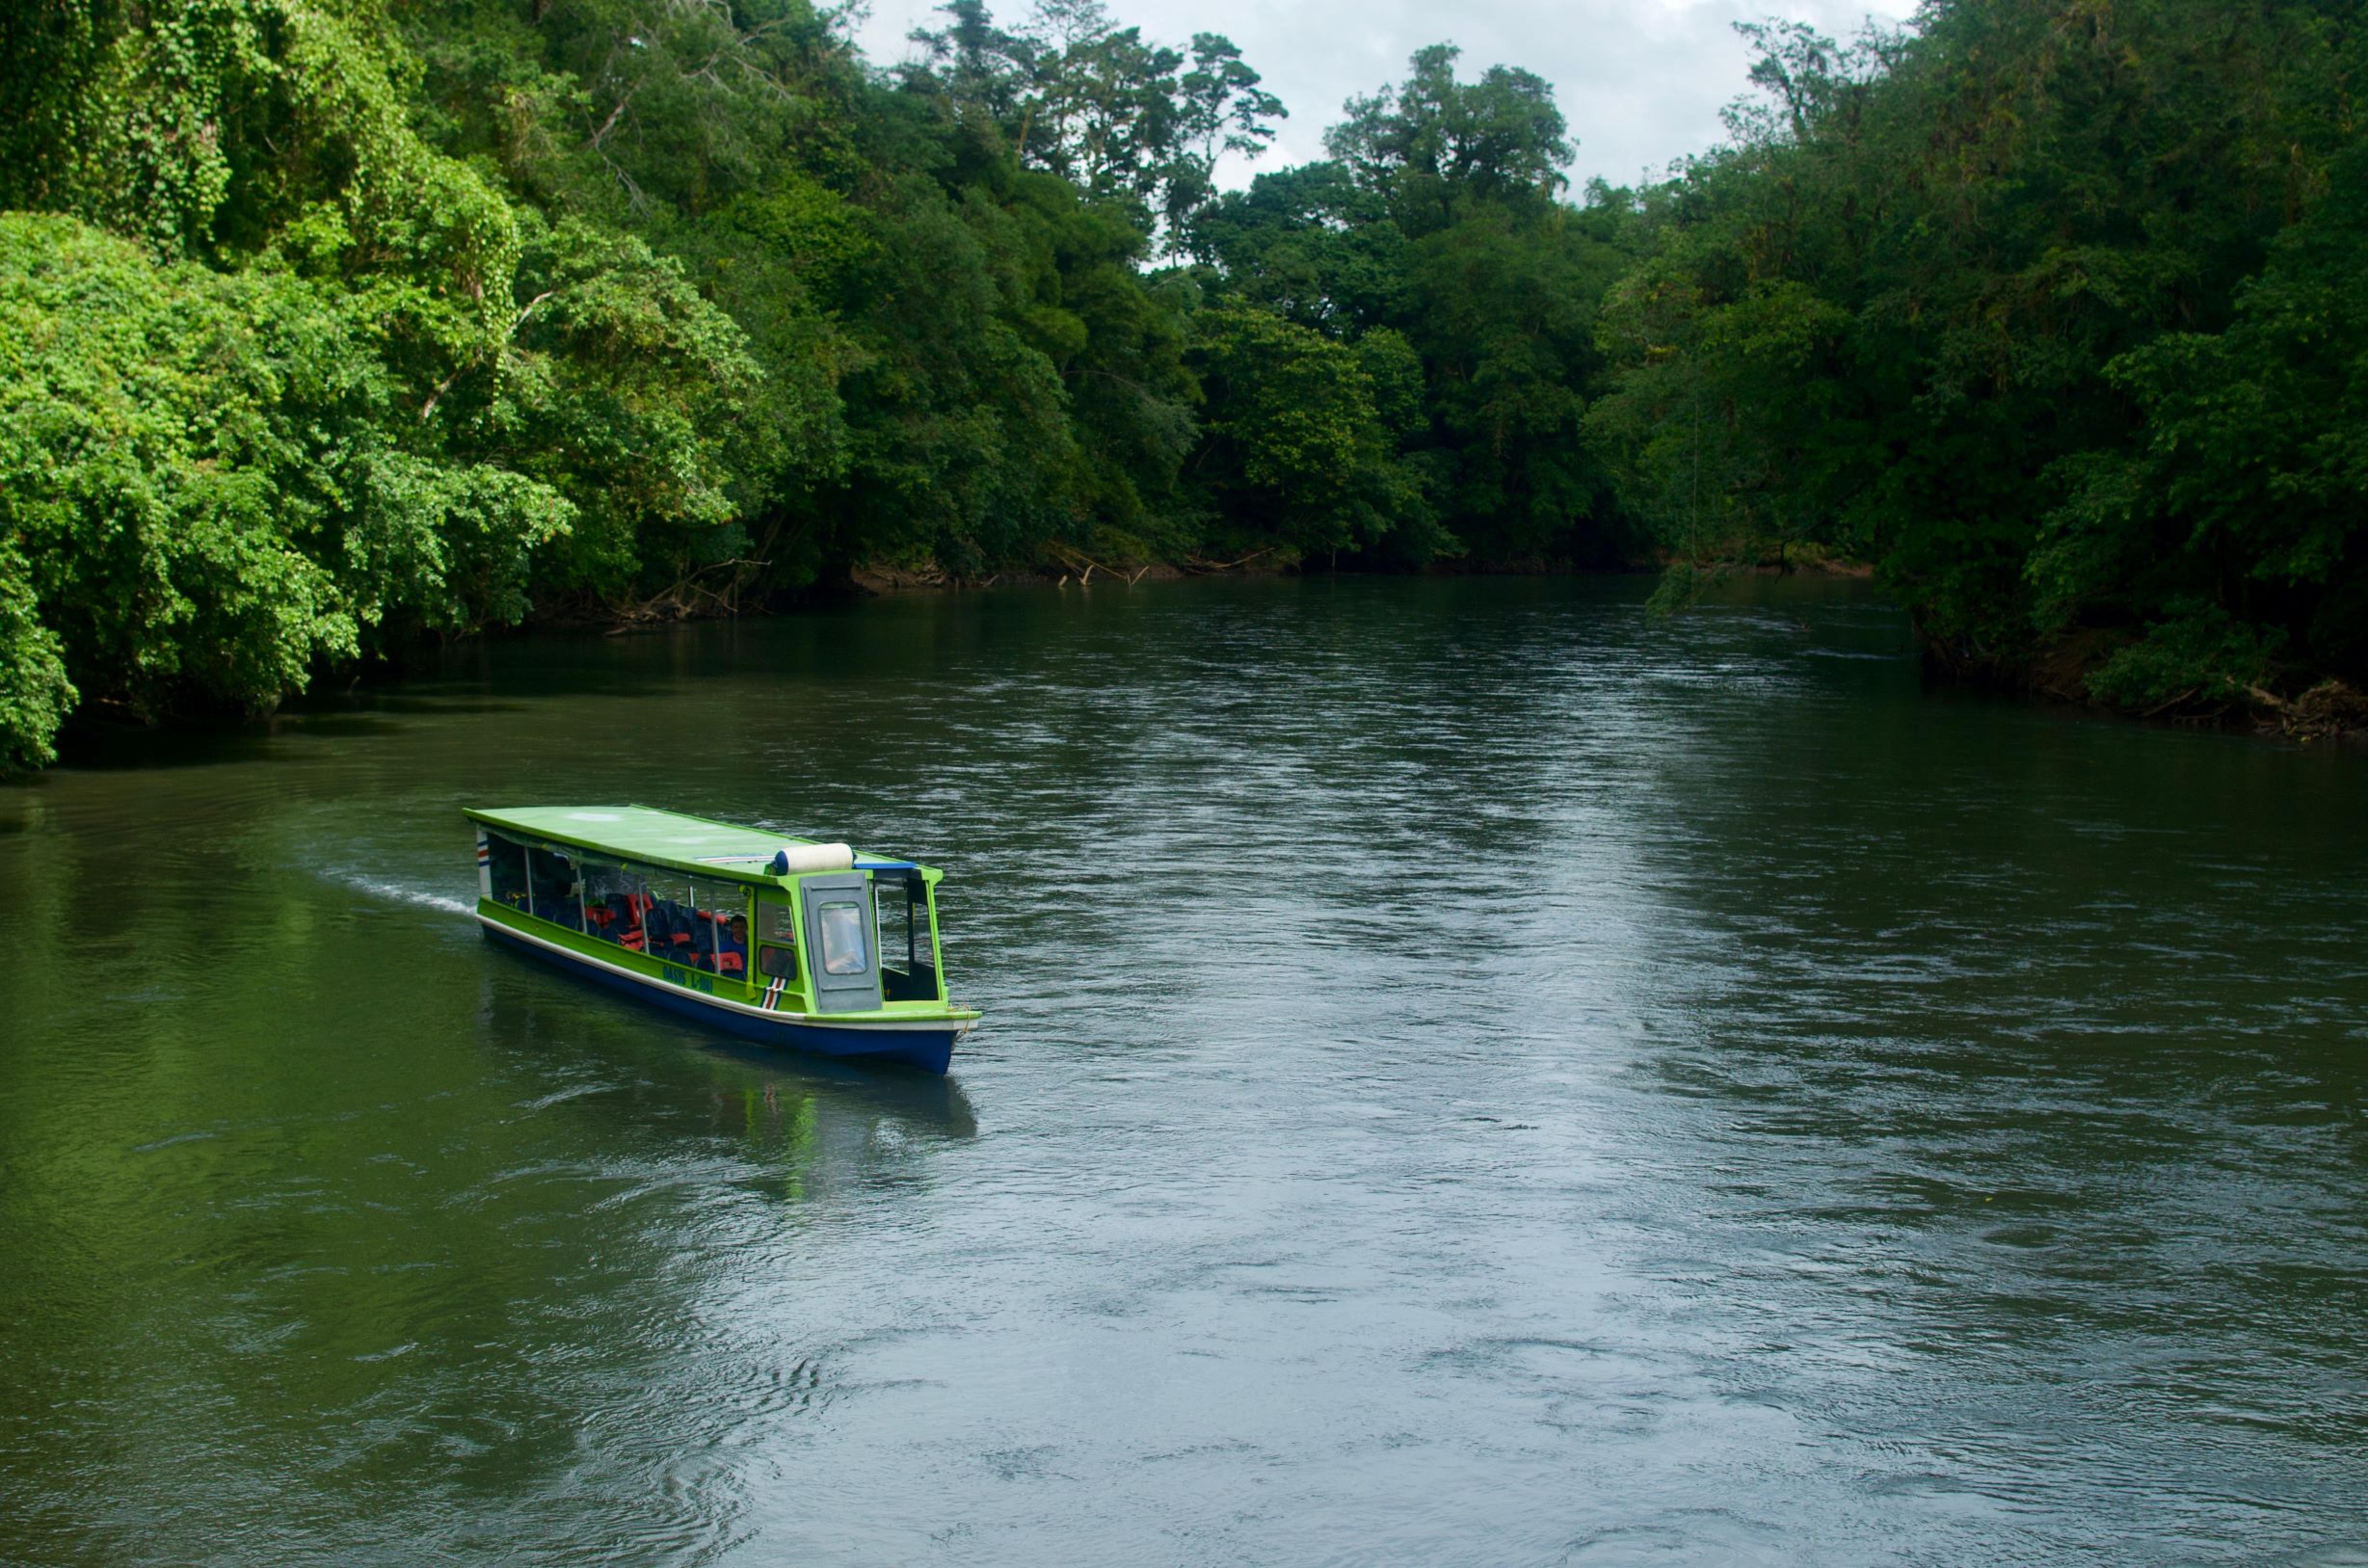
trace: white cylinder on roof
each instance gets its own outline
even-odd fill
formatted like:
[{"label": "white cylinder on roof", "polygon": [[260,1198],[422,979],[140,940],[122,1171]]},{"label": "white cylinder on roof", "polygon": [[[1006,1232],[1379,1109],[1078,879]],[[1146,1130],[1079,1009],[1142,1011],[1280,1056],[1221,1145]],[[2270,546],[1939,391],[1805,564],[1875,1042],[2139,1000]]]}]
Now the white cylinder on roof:
[{"label": "white cylinder on roof", "polygon": [[851,847],[844,843],[784,845],[771,864],[775,875],[796,875],[849,870],[852,867],[854,856]]}]

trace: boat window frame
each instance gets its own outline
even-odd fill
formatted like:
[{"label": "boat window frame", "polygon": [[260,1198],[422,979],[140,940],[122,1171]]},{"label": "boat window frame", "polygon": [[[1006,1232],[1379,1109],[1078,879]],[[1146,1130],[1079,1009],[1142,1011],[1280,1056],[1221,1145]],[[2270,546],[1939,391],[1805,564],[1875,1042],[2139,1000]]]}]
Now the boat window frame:
[{"label": "boat window frame", "polygon": [[[873,950],[877,936],[866,904],[872,901],[849,889],[844,895],[835,889],[814,905],[814,928],[821,951],[817,952],[818,972],[844,982],[879,973],[878,956]],[[856,965],[848,968],[837,967],[832,957],[832,912],[841,910],[852,912],[849,928],[854,935]]]},{"label": "boat window frame", "polygon": [[[689,871],[651,863],[628,861],[628,865],[640,873],[651,905],[643,915],[644,954],[661,964],[692,972],[702,972],[696,962],[686,963],[675,957],[670,934],[665,953],[650,950],[649,924],[651,915],[658,912],[661,905],[669,905],[687,914],[695,907],[694,880]],[[671,932],[673,914],[664,916]]]},{"label": "boat window frame", "polygon": [[[808,944],[803,925],[801,889],[793,882],[786,887],[774,882],[751,885],[750,986],[760,992],[769,990],[774,980],[785,982],[784,991],[793,988],[802,999],[811,994],[813,982],[807,971],[805,958]],[[763,956],[767,951],[787,954],[787,969],[779,974],[764,968]]]},{"label": "boat window frame", "polygon": [[[594,871],[610,872],[631,880],[634,887],[626,897],[648,897],[650,886],[646,866],[622,857],[592,850],[579,866],[579,888],[586,890]],[[583,896],[586,937],[624,952],[647,954],[646,923],[641,925],[643,945],[640,949],[629,947],[619,937],[591,931],[588,916],[588,893],[587,890]]]},{"label": "boat window frame", "polygon": [[531,915],[524,903],[513,901],[513,895],[503,892],[498,881],[497,865],[499,856],[495,845],[507,846],[516,852],[518,881],[514,895],[517,900],[530,902],[531,881],[529,859],[529,846],[519,838],[490,828],[482,828],[488,855],[484,890],[480,895],[488,902],[515,913]]},{"label": "boat window frame", "polygon": [[526,881],[525,904],[518,907],[527,916],[563,930],[570,929],[564,922],[538,911],[535,889],[535,858],[539,855],[565,868],[570,884],[575,897],[580,925],[584,918],[583,892],[584,851],[571,846],[546,843],[523,843]]},{"label": "boat window frame", "polygon": [[[919,867],[871,872],[875,933],[881,944],[876,958],[884,1000],[903,1001],[944,1000],[944,985],[936,922],[933,882]],[[892,960],[886,940],[893,919],[894,903],[885,896],[892,892],[899,893],[904,904],[902,953]],[[922,964],[918,954],[925,944],[930,955],[928,964]]]},{"label": "boat window frame", "polygon": [[[916,938],[915,900],[910,880],[901,872],[892,881],[883,873],[872,873],[872,901],[878,948],[878,961],[883,974],[893,969],[908,977],[915,966]],[[903,956],[901,965],[891,965],[888,940],[900,903],[902,908]],[[886,901],[880,895],[892,885],[903,895],[899,901]]]},{"label": "boat window frame", "polygon": [[948,1001],[948,987],[935,894],[938,879],[924,874],[921,878],[920,892],[925,910],[935,1000],[942,1005]]},{"label": "boat window frame", "polygon": [[[708,963],[704,972],[744,984],[751,983],[757,939],[754,889],[745,881],[705,874],[691,877],[692,906],[694,916],[703,908],[707,915]],[[727,932],[729,920],[735,915],[746,919],[750,933],[742,960],[742,971],[736,976],[726,975],[721,969],[722,939]],[[708,893],[708,901],[703,906],[700,902],[702,892]],[[737,902],[727,902],[727,896],[735,894]]]}]

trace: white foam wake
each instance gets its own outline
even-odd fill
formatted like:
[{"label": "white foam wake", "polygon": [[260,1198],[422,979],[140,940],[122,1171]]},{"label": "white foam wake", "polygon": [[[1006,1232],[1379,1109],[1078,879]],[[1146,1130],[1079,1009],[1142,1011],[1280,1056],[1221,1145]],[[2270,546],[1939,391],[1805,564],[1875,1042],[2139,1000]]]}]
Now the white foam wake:
[{"label": "white foam wake", "polygon": [[444,894],[404,886],[386,881],[331,872],[335,880],[356,890],[369,894],[455,914],[470,914],[472,905]]}]

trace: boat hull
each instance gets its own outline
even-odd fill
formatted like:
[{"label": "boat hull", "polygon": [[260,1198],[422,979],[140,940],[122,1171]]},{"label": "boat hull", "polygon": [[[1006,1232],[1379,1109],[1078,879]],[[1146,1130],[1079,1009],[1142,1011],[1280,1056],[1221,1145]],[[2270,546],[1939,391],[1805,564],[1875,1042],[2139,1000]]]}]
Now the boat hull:
[{"label": "boat hull", "polygon": [[479,922],[488,939],[589,982],[623,993],[642,1002],[746,1040],[862,1064],[900,1065],[942,1074],[948,1071],[953,1045],[968,1024],[912,1021],[832,1023],[729,1006],[659,981],[606,966],[570,950],[510,929],[481,915]]}]

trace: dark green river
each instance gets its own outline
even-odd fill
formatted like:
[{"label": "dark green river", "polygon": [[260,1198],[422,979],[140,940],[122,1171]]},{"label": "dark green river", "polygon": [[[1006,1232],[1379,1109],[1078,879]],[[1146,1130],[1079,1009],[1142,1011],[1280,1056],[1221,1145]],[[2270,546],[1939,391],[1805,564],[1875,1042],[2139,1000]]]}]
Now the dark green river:
[{"label": "dark green river", "polygon": [[[2368,1562],[2368,755],[2143,725],[1925,687],[1900,616],[1850,587],[1760,587],[1666,624],[1643,613],[1644,582],[1310,580],[919,597],[649,637],[511,640],[461,650],[434,676],[326,699],[263,730],[114,745],[0,795],[0,1556],[28,1563],[2292,1563]],[[473,925],[469,803],[662,804],[937,863],[954,996],[986,1011],[945,1078],[842,1070],[730,1045],[484,944]]]}]

